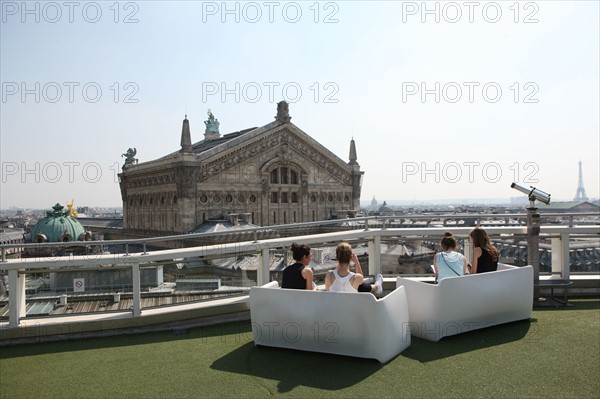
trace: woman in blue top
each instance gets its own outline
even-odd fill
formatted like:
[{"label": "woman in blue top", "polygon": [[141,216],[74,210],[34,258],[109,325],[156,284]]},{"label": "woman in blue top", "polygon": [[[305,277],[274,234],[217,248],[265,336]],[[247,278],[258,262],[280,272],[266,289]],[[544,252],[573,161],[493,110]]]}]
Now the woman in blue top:
[{"label": "woman in blue top", "polygon": [[460,276],[466,274],[467,264],[466,258],[461,254],[455,251],[457,244],[456,240],[452,234],[447,231],[441,241],[441,246],[442,252],[437,253],[434,257],[433,264],[434,271],[436,278],[436,282],[439,282],[447,277]]}]

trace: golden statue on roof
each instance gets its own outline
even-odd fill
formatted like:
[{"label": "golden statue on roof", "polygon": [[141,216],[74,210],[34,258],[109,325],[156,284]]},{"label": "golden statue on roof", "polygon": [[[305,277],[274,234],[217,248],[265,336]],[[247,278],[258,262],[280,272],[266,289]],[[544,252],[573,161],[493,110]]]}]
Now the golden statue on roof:
[{"label": "golden statue on roof", "polygon": [[76,211],[73,206],[74,200],[73,198],[70,203],[67,200],[66,204],[68,211],[71,217],[76,218],[78,217],[78,215],[77,211]]}]

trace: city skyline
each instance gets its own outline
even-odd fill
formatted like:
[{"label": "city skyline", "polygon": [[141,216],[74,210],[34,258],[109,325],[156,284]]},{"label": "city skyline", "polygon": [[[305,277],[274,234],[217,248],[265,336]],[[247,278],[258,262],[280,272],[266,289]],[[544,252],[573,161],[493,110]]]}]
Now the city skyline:
[{"label": "city skyline", "polygon": [[551,193],[553,201],[571,201],[577,192],[579,161],[583,163],[583,181],[589,199],[600,198],[599,4],[595,2],[542,1],[522,3],[490,2],[214,2],[28,3],[3,1],[0,46],[2,97],[0,105],[1,209],[13,207],[44,209],[75,198],[76,206],[113,207],[122,206],[118,178],[127,148],[135,148],[140,163],[154,160],[179,149],[182,119],[188,114],[193,142],[202,141],[209,107],[220,122],[221,135],[272,122],[278,100],[288,100],[292,122],[346,162],[351,138],[355,139],[359,165],[365,171],[360,203],[376,200],[426,202],[511,198],[521,195],[509,187],[513,181]]}]

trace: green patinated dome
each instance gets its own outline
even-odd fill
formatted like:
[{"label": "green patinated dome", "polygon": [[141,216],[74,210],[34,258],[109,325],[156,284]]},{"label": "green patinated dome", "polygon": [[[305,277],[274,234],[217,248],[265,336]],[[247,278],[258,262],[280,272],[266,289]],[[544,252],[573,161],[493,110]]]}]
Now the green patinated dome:
[{"label": "green patinated dome", "polygon": [[63,242],[83,240],[86,234],[85,230],[79,221],[75,218],[71,216],[69,210],[62,210],[65,208],[57,203],[52,209],[54,210],[47,212],[47,216],[38,222],[33,228],[31,232],[31,238],[32,242]]}]

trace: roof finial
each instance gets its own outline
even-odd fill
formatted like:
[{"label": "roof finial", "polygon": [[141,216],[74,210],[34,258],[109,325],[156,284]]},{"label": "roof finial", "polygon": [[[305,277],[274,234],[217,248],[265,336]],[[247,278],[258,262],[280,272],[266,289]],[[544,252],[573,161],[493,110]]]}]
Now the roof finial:
[{"label": "roof finial", "polygon": [[353,137],[352,138],[350,143],[349,160],[350,162],[347,164],[352,165],[358,165],[357,160],[357,154],[355,144]]},{"label": "roof finial", "polygon": [[190,129],[189,122],[187,118],[187,114],[185,114],[185,118],[183,121],[181,137],[181,143],[180,141],[181,148],[180,152],[185,153],[191,153],[192,151],[191,134]]}]

